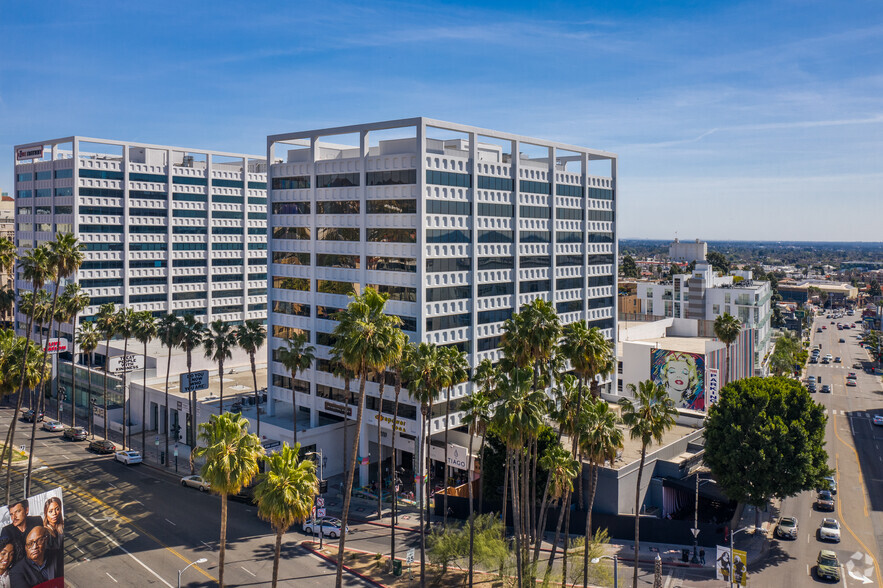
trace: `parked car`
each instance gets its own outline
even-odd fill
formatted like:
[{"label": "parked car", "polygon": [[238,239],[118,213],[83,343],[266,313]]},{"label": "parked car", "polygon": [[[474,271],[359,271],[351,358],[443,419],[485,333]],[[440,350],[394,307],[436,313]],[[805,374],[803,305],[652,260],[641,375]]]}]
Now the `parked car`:
[{"label": "parked car", "polygon": [[821,390],[822,393],[831,393],[831,389],[829,385],[825,384],[826,385],[822,385]]},{"label": "parked car", "polygon": [[202,492],[210,491],[210,484],[197,475],[181,477],[181,485],[187,487],[195,488]]},{"label": "parked car", "polygon": [[839,582],[841,577],[840,574],[840,565],[835,552],[828,550],[821,550],[818,555],[817,560],[816,573],[818,577]]},{"label": "parked car", "polygon": [[835,500],[832,494],[829,490],[819,490],[815,505],[817,510],[834,512],[835,508]]},{"label": "parked car", "polygon": [[823,478],[823,482],[819,490],[828,490],[833,494],[837,494],[837,485],[834,476],[827,476]]},{"label": "parked car", "polygon": [[839,522],[833,518],[824,518],[821,523],[818,531],[820,540],[834,541],[839,543],[841,539],[840,528]]},{"label": "parked car", "polygon": [[[340,536],[341,528],[341,520],[334,518],[326,517],[316,521],[315,532],[316,534],[320,533],[329,538],[334,539]],[[303,531],[307,534],[314,534],[314,528],[312,520],[308,520],[303,527]],[[346,533],[351,532],[347,526]]]},{"label": "parked car", "polygon": [[[32,409],[28,410],[22,414],[22,419],[26,422],[34,422],[34,417],[35,411]],[[43,421],[45,416],[43,412],[39,412],[36,419],[39,423]]]},{"label": "parked car", "polygon": [[85,428],[81,427],[71,427],[64,429],[63,434],[64,438],[74,441],[83,441],[88,438],[88,434]]},{"label": "parked car", "polygon": [[58,421],[51,420],[49,421],[44,421],[42,425],[42,429],[51,432],[56,432],[63,431],[65,427],[62,423]]},{"label": "parked car", "polygon": [[794,517],[780,517],[776,527],[775,534],[777,537],[784,538],[796,539],[798,534],[798,520]]},{"label": "parked car", "polygon": [[143,462],[143,459],[139,451],[129,450],[127,451],[119,451],[115,453],[115,460],[128,465],[139,464]]},{"label": "parked car", "polygon": [[877,426],[883,426],[883,415],[874,415],[872,419],[873,424]]},{"label": "parked car", "polygon": [[89,443],[88,450],[101,454],[108,454],[116,452],[116,446],[112,441],[106,440],[94,440]]}]

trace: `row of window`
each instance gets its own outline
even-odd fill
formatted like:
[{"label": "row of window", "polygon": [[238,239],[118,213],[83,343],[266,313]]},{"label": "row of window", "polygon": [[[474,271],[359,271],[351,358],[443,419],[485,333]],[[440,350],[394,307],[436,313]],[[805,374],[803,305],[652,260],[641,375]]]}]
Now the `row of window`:
[{"label": "row of window", "polygon": [[[367,230],[367,242],[416,243],[416,229],[372,228]],[[317,239],[329,241],[347,241],[358,242],[360,238],[360,228],[317,228]],[[273,227],[273,238],[282,239],[310,240],[310,229],[306,227]]]},{"label": "row of window", "polygon": [[[402,200],[367,200],[367,214],[411,214],[416,212],[416,200],[412,199]],[[317,214],[358,214],[360,210],[360,201],[318,201],[317,206]],[[277,202],[272,205],[272,214],[311,214],[311,204],[307,201],[296,201],[294,202]]]}]

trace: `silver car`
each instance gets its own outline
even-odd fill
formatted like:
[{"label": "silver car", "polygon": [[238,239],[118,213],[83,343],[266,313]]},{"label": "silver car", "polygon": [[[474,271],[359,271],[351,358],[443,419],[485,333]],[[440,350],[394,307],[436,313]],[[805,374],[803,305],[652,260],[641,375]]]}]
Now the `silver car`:
[{"label": "silver car", "polygon": [[798,521],[796,517],[780,517],[776,529],[775,533],[777,537],[796,539],[798,534]]},{"label": "silver car", "polygon": [[821,523],[818,531],[820,540],[837,542],[839,543],[841,539],[841,535],[839,522],[833,518],[824,518]]},{"label": "silver car", "polygon": [[187,487],[195,488],[202,492],[207,492],[210,488],[210,484],[199,476],[196,475],[181,477],[181,485]]}]

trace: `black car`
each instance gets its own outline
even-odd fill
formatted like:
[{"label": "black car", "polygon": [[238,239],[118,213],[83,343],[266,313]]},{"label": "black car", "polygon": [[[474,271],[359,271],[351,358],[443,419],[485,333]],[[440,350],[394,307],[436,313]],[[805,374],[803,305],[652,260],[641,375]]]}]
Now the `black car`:
[{"label": "black car", "polygon": [[[34,417],[35,411],[31,409],[22,414],[22,419],[26,422],[34,422]],[[36,418],[37,422],[42,422],[44,419],[44,413],[38,413]]]},{"label": "black car", "polygon": [[115,452],[116,448],[115,444],[111,441],[107,440],[93,440],[89,445],[88,449],[96,453],[103,454],[110,454]]}]

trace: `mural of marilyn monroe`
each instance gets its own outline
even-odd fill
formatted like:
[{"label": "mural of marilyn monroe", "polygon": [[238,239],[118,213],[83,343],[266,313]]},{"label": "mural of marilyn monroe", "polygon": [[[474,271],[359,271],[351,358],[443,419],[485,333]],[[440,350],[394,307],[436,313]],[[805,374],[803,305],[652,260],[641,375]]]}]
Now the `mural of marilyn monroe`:
[{"label": "mural of marilyn monroe", "polygon": [[664,386],[669,395],[675,402],[677,407],[700,411],[705,410],[703,357],[689,353],[663,350],[655,350],[653,360],[653,379]]}]

